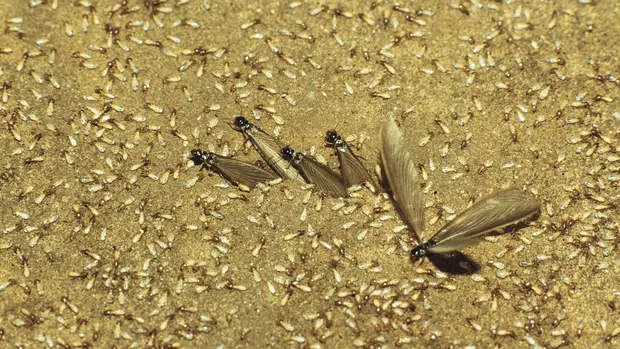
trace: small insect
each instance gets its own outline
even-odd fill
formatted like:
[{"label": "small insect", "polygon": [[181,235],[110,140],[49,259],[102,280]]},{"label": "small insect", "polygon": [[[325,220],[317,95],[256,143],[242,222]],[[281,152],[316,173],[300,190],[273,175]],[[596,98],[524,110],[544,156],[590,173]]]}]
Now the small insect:
[{"label": "small insect", "polygon": [[318,189],[328,192],[336,197],[347,197],[347,191],[342,178],[342,177],[333,171],[328,167],[298,152],[287,146],[281,149],[280,154],[283,159],[288,161],[292,167],[295,167],[308,183],[315,184]]},{"label": "small insect", "polygon": [[495,230],[516,223],[539,210],[541,203],[520,189],[508,189],[490,195],[478,201],[444,226],[426,242],[421,243],[420,234],[424,229],[424,207],[422,201],[422,193],[417,171],[408,151],[404,147],[401,132],[393,121],[389,120],[383,126],[381,132],[381,156],[393,197],[404,217],[414,239],[419,244],[409,253],[413,263],[427,254],[441,254],[453,252],[475,244],[481,241],[481,237]]},{"label": "small insect", "polygon": [[276,174],[251,164],[227,157],[222,156],[209,152],[204,152],[201,150],[197,149],[191,151],[191,159],[195,165],[202,165],[201,168],[207,168],[219,174],[228,181],[236,185],[244,185],[251,189],[255,187],[259,183],[264,183],[280,178]]},{"label": "small insect", "polygon": [[304,182],[297,169],[291,166],[285,161],[283,161],[280,155],[280,150],[284,147],[276,139],[248,121],[244,116],[236,116],[233,123],[237,131],[242,132],[252,143],[255,148],[266,161],[273,170],[284,179],[292,179]]},{"label": "small insect", "polygon": [[377,187],[369,173],[358,158],[352,151],[348,145],[335,130],[329,130],[326,134],[326,138],[327,146],[331,147],[337,150],[341,171],[345,186],[348,188],[354,185],[363,185],[367,184],[370,186],[372,193],[376,192]]}]

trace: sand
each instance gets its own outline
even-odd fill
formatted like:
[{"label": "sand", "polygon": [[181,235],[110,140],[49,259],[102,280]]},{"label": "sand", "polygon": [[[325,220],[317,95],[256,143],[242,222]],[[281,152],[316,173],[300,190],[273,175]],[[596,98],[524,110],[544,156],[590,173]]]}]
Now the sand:
[{"label": "sand", "polygon": [[[613,1],[532,1],[400,2],[324,2],[114,1],[8,0],[0,10],[3,32],[0,36],[0,200],[0,348],[374,348],[378,347],[445,348],[578,348],[615,347],[620,342],[618,228],[620,161],[619,47],[620,7]],[[539,217],[461,252],[478,268],[458,275],[428,259],[412,265],[408,253],[415,245],[390,197],[363,189],[350,199],[335,199],[290,181],[244,193],[217,175],[189,163],[190,150],[200,148],[255,163],[261,156],[228,124],[240,113],[281,141],[338,169],[338,158],[324,143],[325,131],[335,128],[346,138],[372,174],[379,173],[379,128],[386,118],[397,120],[423,180],[426,230],[420,234],[425,239],[483,195],[511,187],[524,189],[543,202]]]}]

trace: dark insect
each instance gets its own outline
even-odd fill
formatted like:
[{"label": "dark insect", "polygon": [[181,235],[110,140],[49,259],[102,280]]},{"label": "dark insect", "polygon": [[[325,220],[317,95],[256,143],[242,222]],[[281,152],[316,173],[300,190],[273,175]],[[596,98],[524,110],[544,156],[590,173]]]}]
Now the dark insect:
[{"label": "dark insect", "polygon": [[328,167],[298,152],[287,146],[281,149],[280,154],[283,159],[288,161],[291,167],[295,167],[308,183],[315,184],[318,189],[327,192],[336,197],[347,197],[347,191],[342,178],[342,177],[333,171]]},{"label": "dark insect", "polygon": [[245,162],[222,156],[209,152],[204,152],[197,149],[191,151],[191,159],[195,165],[202,165],[201,168],[207,168],[219,174],[228,181],[236,185],[244,185],[251,189],[255,187],[259,183],[264,183],[280,178],[276,174],[251,164]]},{"label": "dark insect", "polygon": [[354,185],[368,185],[372,192],[376,192],[377,187],[371,176],[359,159],[352,151],[348,145],[335,130],[329,130],[326,134],[326,141],[328,146],[336,149],[340,164],[340,168],[345,186],[348,188]]},{"label": "dark insect", "polygon": [[256,149],[274,171],[284,179],[293,179],[304,182],[297,169],[291,166],[285,161],[283,161],[280,155],[280,151],[283,146],[276,139],[249,122],[244,116],[236,116],[234,120],[234,125],[237,131],[242,132],[251,142]]},{"label": "dark insect", "polygon": [[498,192],[481,199],[444,226],[426,242],[421,243],[420,234],[424,229],[424,207],[422,201],[422,193],[417,171],[408,151],[404,147],[401,132],[393,121],[388,120],[381,130],[381,139],[382,145],[381,154],[382,160],[393,197],[412,232],[412,236],[419,244],[410,252],[412,263],[429,253],[437,254],[450,253],[475,244],[481,241],[481,237],[497,229],[516,223],[539,210],[541,203],[520,189],[509,189]]}]

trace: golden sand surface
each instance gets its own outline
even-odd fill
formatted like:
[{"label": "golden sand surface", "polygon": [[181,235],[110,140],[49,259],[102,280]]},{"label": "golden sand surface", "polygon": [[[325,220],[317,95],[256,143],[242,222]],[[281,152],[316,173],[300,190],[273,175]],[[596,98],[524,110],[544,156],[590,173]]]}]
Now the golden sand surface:
[{"label": "golden sand surface", "polygon": [[[620,83],[620,5],[615,1],[443,1],[361,2],[168,0],[7,0],[0,8],[0,164],[0,348],[610,348],[620,346],[619,205]],[[325,130],[337,128],[373,173],[378,173],[379,129],[384,119],[395,118],[422,174],[426,212],[426,238],[483,195],[513,186],[527,190],[544,202],[538,219],[462,252],[479,268],[458,275],[428,259],[412,265],[408,253],[414,245],[388,194],[375,195],[364,188],[348,200],[326,197],[299,183],[285,182],[246,193],[187,161],[191,149],[200,148],[255,163],[260,157],[229,124],[239,113],[286,143],[338,169],[338,158],[324,144]]]}]

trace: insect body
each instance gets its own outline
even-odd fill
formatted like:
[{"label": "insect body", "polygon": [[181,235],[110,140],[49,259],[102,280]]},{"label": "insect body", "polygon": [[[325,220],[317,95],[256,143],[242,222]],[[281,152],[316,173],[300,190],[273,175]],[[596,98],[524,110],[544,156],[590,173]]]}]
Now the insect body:
[{"label": "insect body", "polygon": [[291,166],[296,168],[305,179],[309,183],[315,184],[318,189],[325,191],[336,197],[347,197],[347,191],[342,179],[343,178],[328,167],[296,151],[289,147],[283,147],[280,152],[282,158],[290,162]]},{"label": "insect body", "polygon": [[354,185],[370,185],[371,191],[376,192],[377,187],[369,173],[358,158],[352,151],[348,145],[335,130],[329,130],[326,134],[327,145],[336,149],[339,159],[342,176],[346,187],[348,188]]},{"label": "insect body", "polygon": [[488,196],[480,200],[441,228],[438,232],[427,241],[422,243],[419,234],[424,230],[424,207],[422,201],[422,194],[418,177],[417,171],[408,151],[404,147],[401,133],[395,123],[390,120],[385,123],[381,131],[381,157],[392,192],[393,197],[396,202],[416,240],[419,244],[410,253],[412,262],[417,260],[429,253],[439,254],[452,252],[479,243],[481,237],[496,229],[516,223],[539,210],[541,203],[520,189],[510,189],[501,191]]},{"label": "insect body", "polygon": [[234,125],[238,131],[242,132],[251,142],[255,148],[261,155],[273,170],[284,179],[292,179],[304,182],[304,180],[300,175],[295,167],[291,166],[280,157],[280,150],[284,147],[276,139],[249,122],[244,116],[236,116],[234,120]]},{"label": "insect body", "polygon": [[222,156],[209,152],[204,152],[200,150],[192,150],[190,159],[197,165],[201,165],[219,174],[231,183],[238,185],[244,185],[251,189],[255,187],[259,183],[265,183],[279,178],[276,174],[251,164],[245,162]]}]

